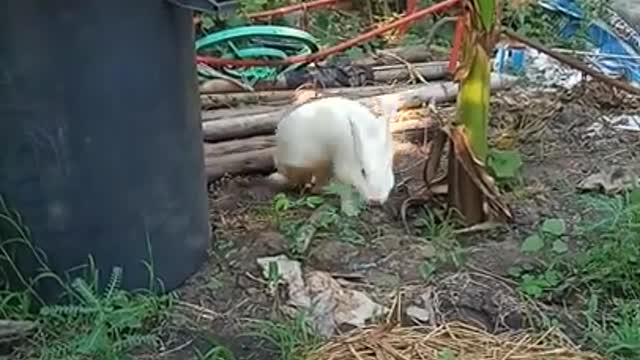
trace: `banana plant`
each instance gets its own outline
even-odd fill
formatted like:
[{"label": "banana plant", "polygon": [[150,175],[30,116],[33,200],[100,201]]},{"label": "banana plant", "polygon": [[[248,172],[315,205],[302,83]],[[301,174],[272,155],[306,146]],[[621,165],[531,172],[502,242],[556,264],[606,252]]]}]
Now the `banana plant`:
[{"label": "banana plant", "polygon": [[501,218],[512,218],[509,209],[501,201],[493,180],[486,171],[486,163],[489,152],[487,133],[489,114],[491,67],[491,54],[500,34],[500,0],[462,0],[462,11],[458,18],[456,33],[462,35],[460,60],[454,74],[454,79],[458,82],[460,87],[457,99],[457,108],[455,120],[446,126],[437,134],[432,146],[433,152],[425,168],[425,180],[430,187],[439,180],[430,180],[434,177],[447,137],[450,150],[446,180],[449,206],[457,210],[469,226],[486,221],[491,213]]}]

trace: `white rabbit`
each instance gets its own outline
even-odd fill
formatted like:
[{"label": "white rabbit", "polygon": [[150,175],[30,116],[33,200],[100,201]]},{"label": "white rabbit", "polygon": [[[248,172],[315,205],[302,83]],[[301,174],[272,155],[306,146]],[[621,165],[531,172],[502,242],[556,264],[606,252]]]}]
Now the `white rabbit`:
[{"label": "white rabbit", "polygon": [[397,99],[393,97],[382,98],[381,105],[383,116],[379,118],[360,102],[340,97],[328,97],[309,101],[296,108],[285,116],[278,125],[276,132],[276,148],[274,159],[277,172],[271,175],[271,179],[294,187],[307,185],[315,178],[313,192],[317,192],[328,183],[332,176],[346,185],[353,185],[368,202],[382,204],[386,201],[395,183],[393,169],[393,147],[389,124],[397,110]]}]

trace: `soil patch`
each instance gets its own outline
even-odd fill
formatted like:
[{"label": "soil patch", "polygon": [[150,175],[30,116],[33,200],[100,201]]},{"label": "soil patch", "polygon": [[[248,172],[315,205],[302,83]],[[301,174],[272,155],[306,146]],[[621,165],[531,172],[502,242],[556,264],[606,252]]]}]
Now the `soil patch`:
[{"label": "soil patch", "polygon": [[[494,144],[512,140],[523,156],[522,182],[504,194],[514,211],[515,223],[503,228],[457,236],[467,260],[459,267],[448,265],[429,270],[429,264],[458,250],[454,248],[444,250],[434,242],[426,241],[424,234],[414,225],[430,212],[429,206],[412,208],[406,219],[410,230],[407,234],[400,210],[402,203],[422,187],[422,165],[425,155],[421,145],[406,143],[401,145],[396,164],[398,186],[385,207],[367,210],[352,226],[364,241],[353,241],[343,234],[330,232],[314,239],[303,262],[303,268],[321,270],[356,279],[352,286],[366,293],[379,303],[390,307],[399,289],[403,290],[404,306],[421,306],[423,299],[437,300],[438,309],[432,309],[429,321],[458,320],[470,322],[494,333],[528,326],[513,283],[506,278],[513,265],[535,264],[536,260],[520,251],[521,241],[545,218],[563,218],[570,227],[581,213],[576,203],[576,184],[589,175],[619,166],[640,174],[640,139],[637,132],[620,130],[603,120],[602,115],[638,109],[632,104],[602,105],[594,95],[591,106],[585,106],[586,91],[569,98],[559,91],[534,96],[522,90],[494,96],[491,138]],[[251,337],[238,337],[245,329],[243,319],[270,318],[277,303],[268,291],[255,259],[288,252],[290,242],[275,224],[271,210],[273,198],[278,192],[262,176],[224,179],[212,186],[210,196],[211,216],[217,239],[208,264],[180,290],[181,301],[194,305],[181,311],[198,330],[209,329],[210,335],[235,352],[238,359],[273,359],[273,354]],[[194,334],[186,330],[172,345],[187,342]],[[307,218],[313,210],[299,209],[291,216]],[[185,349],[175,353],[175,360],[193,350],[185,345]],[[193,338],[195,346],[202,346],[203,340]]]}]

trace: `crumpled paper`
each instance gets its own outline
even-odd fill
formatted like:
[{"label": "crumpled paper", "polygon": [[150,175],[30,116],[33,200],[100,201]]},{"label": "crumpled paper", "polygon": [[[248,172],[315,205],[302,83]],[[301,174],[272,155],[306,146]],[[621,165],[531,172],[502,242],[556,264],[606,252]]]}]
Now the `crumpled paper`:
[{"label": "crumpled paper", "polygon": [[310,314],[311,319],[316,325],[321,335],[328,337],[333,335],[337,327],[343,324],[347,324],[359,327],[364,325],[367,320],[385,313],[384,307],[376,303],[362,292],[344,287],[328,273],[314,270],[303,273],[301,266],[298,261],[288,259],[284,254],[279,256],[260,258],[256,260],[266,273],[270,263],[276,262],[282,279],[288,286],[288,304],[304,310]]}]

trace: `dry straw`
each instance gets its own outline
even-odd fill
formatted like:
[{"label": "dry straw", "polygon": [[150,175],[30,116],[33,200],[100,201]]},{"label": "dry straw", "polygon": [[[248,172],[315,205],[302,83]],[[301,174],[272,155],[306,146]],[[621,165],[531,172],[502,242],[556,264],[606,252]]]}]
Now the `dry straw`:
[{"label": "dry straw", "polygon": [[594,360],[604,359],[593,353],[580,352],[573,346],[561,340],[562,338],[549,331],[541,336],[533,336],[527,333],[492,335],[478,329],[459,322],[453,322],[439,327],[404,327],[389,325],[374,326],[362,329],[337,337],[306,357],[306,360],[451,360]]}]

